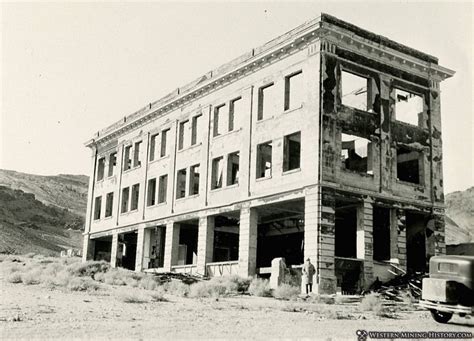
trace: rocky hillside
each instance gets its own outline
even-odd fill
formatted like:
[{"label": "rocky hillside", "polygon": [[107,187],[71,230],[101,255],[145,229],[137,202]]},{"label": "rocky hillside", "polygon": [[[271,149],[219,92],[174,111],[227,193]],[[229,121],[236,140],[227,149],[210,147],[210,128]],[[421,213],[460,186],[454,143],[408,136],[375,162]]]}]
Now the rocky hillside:
[{"label": "rocky hillside", "polygon": [[0,170],[0,184],[15,189],[19,189],[25,192],[34,194],[36,199],[47,205],[53,205],[61,208],[65,208],[79,215],[84,216],[86,211],[88,185],[89,177],[82,175],[71,175],[63,174],[55,176],[45,176],[29,174],[8,170]]},{"label": "rocky hillside", "polygon": [[56,254],[62,250],[70,248],[82,249],[82,231],[84,226],[87,196],[88,177],[79,175],[40,176],[4,170],[0,170],[0,252],[26,253],[31,252],[46,254]]},{"label": "rocky hillside", "polygon": [[461,243],[474,242],[474,186],[464,191],[457,191],[446,195],[446,240],[447,244],[457,244]]}]

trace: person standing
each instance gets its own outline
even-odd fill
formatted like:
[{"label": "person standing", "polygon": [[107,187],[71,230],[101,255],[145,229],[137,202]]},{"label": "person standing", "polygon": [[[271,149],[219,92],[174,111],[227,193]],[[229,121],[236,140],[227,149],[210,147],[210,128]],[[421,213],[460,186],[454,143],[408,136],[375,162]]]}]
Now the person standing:
[{"label": "person standing", "polygon": [[305,284],[306,292],[307,295],[312,292],[312,289],[313,277],[315,273],[315,268],[311,262],[309,257],[307,259],[303,266],[302,271],[302,276],[303,284]]}]

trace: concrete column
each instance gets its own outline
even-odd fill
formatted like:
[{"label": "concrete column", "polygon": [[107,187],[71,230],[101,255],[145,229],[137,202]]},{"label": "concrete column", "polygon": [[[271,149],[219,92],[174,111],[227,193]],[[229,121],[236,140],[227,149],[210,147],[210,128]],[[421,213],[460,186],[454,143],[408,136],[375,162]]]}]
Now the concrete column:
[{"label": "concrete column", "polygon": [[144,241],[145,229],[143,228],[139,228],[138,230],[137,241],[136,256],[135,271],[140,273],[143,269]]},{"label": "concrete column", "polygon": [[149,267],[151,248],[151,243],[152,229],[148,228],[144,229],[144,233],[143,252],[143,259],[142,268],[144,269],[148,269]]},{"label": "concrete column", "polygon": [[256,272],[257,245],[258,227],[258,212],[253,208],[243,208],[240,213],[239,242],[239,275],[246,277],[249,276],[254,276]]},{"label": "concrete column", "polygon": [[390,212],[390,261],[391,263],[400,264],[398,252],[398,233],[399,235],[398,229],[397,210],[395,209],[391,209]]},{"label": "concrete column", "polygon": [[215,218],[211,216],[201,217],[199,219],[198,237],[197,254],[197,273],[204,275],[206,275],[206,264],[212,262],[213,258],[214,240],[214,236]]},{"label": "concrete column", "polygon": [[363,199],[363,205],[359,208],[358,213],[357,240],[357,258],[364,259],[363,272],[363,287],[366,288],[373,282],[373,201],[369,198]]},{"label": "concrete column", "polygon": [[[320,203],[319,198],[318,188],[316,187],[306,191],[305,196],[304,221],[304,260],[310,258],[313,265],[317,268],[318,257],[319,235],[318,226],[320,210],[319,203]],[[317,271],[313,279],[313,283],[317,283]],[[329,208],[330,213],[334,214],[333,208]],[[331,251],[335,251],[333,247]]]},{"label": "concrete column", "polygon": [[95,241],[91,239],[89,235],[84,233],[83,238],[83,248],[82,261],[85,262],[89,260],[93,260],[95,251]]},{"label": "concrete column", "polygon": [[317,269],[318,279],[317,292],[321,294],[332,294],[336,293],[335,257],[335,195],[334,190],[321,188],[319,197],[320,201],[320,208],[321,212],[319,222],[319,251],[316,269]]},{"label": "concrete column", "polygon": [[111,254],[111,258],[110,261],[111,267],[116,268],[117,266],[117,259],[118,241],[118,234],[116,233],[115,232],[112,236]]},{"label": "concrete column", "polygon": [[396,209],[397,220],[398,242],[398,252],[399,266],[402,270],[407,271],[406,244],[406,218],[405,211],[400,209]]},{"label": "concrete column", "polygon": [[434,215],[434,235],[435,251],[435,255],[445,255],[446,253],[445,232],[445,219],[444,212],[441,212],[444,214],[440,215]]},{"label": "concrete column", "polygon": [[179,224],[176,224],[172,222],[166,225],[165,247],[164,256],[164,267],[166,271],[171,271],[171,266],[176,264],[178,258],[179,246],[179,238],[180,228]]}]

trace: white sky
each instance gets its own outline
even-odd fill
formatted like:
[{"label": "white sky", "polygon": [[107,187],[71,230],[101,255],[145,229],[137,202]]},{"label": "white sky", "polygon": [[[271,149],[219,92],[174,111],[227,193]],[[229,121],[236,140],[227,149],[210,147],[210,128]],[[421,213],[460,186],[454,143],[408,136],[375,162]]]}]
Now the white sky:
[{"label": "white sky", "polygon": [[90,151],[82,145],[98,130],[133,112],[212,69],[324,12],[438,57],[442,65],[457,71],[456,75],[441,84],[443,125],[445,191],[462,190],[474,184],[473,111],[472,25],[473,11],[472,3],[334,3],[235,2],[231,3],[107,3],[2,3],[1,28],[1,73],[0,168],[39,174],[56,174],[61,173],[90,174]]}]

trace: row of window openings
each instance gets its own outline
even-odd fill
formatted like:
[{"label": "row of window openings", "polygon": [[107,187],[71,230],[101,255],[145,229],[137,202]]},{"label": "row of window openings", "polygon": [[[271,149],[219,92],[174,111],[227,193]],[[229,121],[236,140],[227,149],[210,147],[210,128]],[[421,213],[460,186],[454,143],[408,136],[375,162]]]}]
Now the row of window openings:
[{"label": "row of window openings", "polygon": [[[341,136],[341,156],[340,154],[342,168],[353,172],[362,173],[373,175],[373,153],[372,142],[367,139],[360,137],[343,133]],[[421,178],[419,165],[422,159],[422,153],[402,147],[397,147],[397,179],[401,181],[417,184],[420,184]]]},{"label": "row of window openings", "polygon": [[[341,71],[341,80],[342,104],[346,106],[365,111],[373,111],[369,106],[371,96],[370,91],[370,79],[345,71]],[[396,88],[394,88],[395,106],[395,120],[418,126],[422,125],[424,107],[423,104],[423,97],[414,93]]]}]

